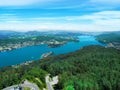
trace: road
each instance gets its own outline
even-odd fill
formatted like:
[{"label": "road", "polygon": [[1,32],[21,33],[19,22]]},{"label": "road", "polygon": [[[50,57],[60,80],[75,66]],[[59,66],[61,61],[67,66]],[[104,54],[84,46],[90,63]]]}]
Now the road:
[{"label": "road", "polygon": [[54,90],[50,82],[45,83],[47,84],[48,90]]},{"label": "road", "polygon": [[[52,85],[54,85],[58,83],[58,76],[53,77],[51,81],[49,75],[48,75],[44,78],[46,79],[46,83],[48,90],[54,90],[54,89]],[[30,81],[25,80],[23,84],[20,84],[21,87],[28,87],[32,89],[30,90],[40,90],[39,87],[35,84],[28,82]],[[18,85],[14,85],[3,89],[1,90],[14,90],[15,87],[18,87]]]},{"label": "road", "polygon": [[[24,87],[28,87],[32,89],[30,90],[40,90],[38,86],[32,83],[26,82],[28,83],[20,84],[20,86]],[[14,90],[14,87],[17,87],[19,85],[15,85],[8,87],[2,90]]]},{"label": "road", "polygon": [[53,86],[51,85],[54,85],[58,83],[58,76],[53,77],[51,81],[50,82],[50,78],[48,74],[46,77],[46,83],[48,90],[54,90]]},{"label": "road", "polygon": [[50,79],[49,75],[47,76],[46,76],[45,80],[46,78],[46,83],[48,90],[54,90],[49,80]]}]

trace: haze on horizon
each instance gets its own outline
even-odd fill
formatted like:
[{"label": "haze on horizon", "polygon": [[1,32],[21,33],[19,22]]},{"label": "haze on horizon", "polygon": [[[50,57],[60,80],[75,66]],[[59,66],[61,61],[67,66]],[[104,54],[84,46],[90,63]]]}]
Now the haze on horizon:
[{"label": "haze on horizon", "polygon": [[87,31],[91,32],[92,31],[96,32],[103,31],[120,31],[120,0],[76,0],[77,1],[73,0],[0,0],[0,30],[4,30],[23,31],[31,31],[36,30],[40,31],[44,30],[48,31],[49,30],[64,30]]}]

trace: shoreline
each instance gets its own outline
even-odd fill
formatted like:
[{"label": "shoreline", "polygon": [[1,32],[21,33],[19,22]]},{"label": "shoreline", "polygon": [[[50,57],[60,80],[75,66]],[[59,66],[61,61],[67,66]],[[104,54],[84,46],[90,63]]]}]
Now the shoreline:
[{"label": "shoreline", "polygon": [[[82,40],[80,40],[81,38],[79,36],[79,39],[80,41],[81,43],[77,43],[76,42],[68,44],[63,45],[64,48],[62,48],[64,50],[63,53],[61,50],[54,48],[51,48],[47,47],[47,45],[45,45],[45,49],[46,47],[48,48],[46,49],[45,50],[43,53],[44,47],[43,49],[38,50],[38,47],[34,48],[34,51],[30,53],[32,53],[33,54],[29,54],[32,56],[27,55],[30,57],[29,59],[25,59],[29,61],[32,60],[39,60],[37,59],[33,58],[35,59],[31,58],[31,57],[35,54],[37,54],[37,58],[39,58],[40,60],[41,55],[47,52],[54,51],[54,50],[52,49],[59,50],[57,51],[58,52],[54,52],[55,54],[58,53],[59,54],[58,51],[59,51],[60,53],[61,52],[60,54],[67,53],[72,52],[75,50],[77,50],[87,45],[87,43],[85,43],[85,45],[81,47],[81,46]],[[12,53],[1,54],[1,56],[4,56],[4,57],[1,57],[1,59],[4,59],[3,61],[0,62],[6,62],[4,61],[5,60],[9,60],[9,59],[13,60],[17,60],[21,62],[22,58],[20,55],[20,58],[16,59],[16,56],[14,56],[14,53],[10,52]],[[88,37],[86,38],[86,35],[85,38],[84,38],[82,36],[83,42],[84,43],[84,39],[86,40],[85,41],[89,39],[87,39],[88,38],[94,41],[95,45],[98,44],[96,45],[102,45],[96,42],[96,40],[92,39],[95,37]],[[7,54],[12,55],[11,57],[13,58],[10,58],[6,57],[5,56],[9,55]],[[17,64],[12,64],[10,65],[9,63],[10,67],[11,65],[15,65]],[[74,44],[75,46],[75,48],[71,48],[73,47]],[[92,43],[91,43],[92,45],[94,44]],[[62,46],[59,48],[62,49],[61,48]],[[90,45],[89,42],[88,44]],[[43,52],[42,53],[41,53],[39,52]],[[17,54],[16,52],[15,55]],[[20,64],[22,63],[17,63]],[[41,51],[39,50],[43,50]],[[5,58],[6,59],[3,58],[5,57]],[[78,45],[79,44],[81,45]],[[1,66],[2,68],[2,65]]]},{"label": "shoreline", "polygon": [[[16,46],[14,46],[14,43],[13,46],[7,47],[3,49],[2,47],[0,47],[0,54],[1,52],[7,52],[8,51],[16,50],[16,49],[24,48],[24,47],[30,47],[30,46],[40,46],[40,45],[43,45],[46,44],[48,48],[55,48],[55,47],[59,47],[69,42],[58,42],[56,43],[56,42],[46,42],[46,43],[38,43],[38,44],[33,44],[33,45],[30,45],[30,44],[29,45],[19,45],[19,47]],[[15,48],[14,47],[15,47]],[[1,48],[2,48],[2,49]]]}]

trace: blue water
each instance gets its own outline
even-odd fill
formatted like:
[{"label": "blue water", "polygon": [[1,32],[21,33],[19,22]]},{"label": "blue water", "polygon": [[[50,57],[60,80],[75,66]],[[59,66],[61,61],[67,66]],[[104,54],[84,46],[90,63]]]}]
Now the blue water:
[{"label": "blue water", "polygon": [[26,47],[10,51],[5,52],[1,52],[0,55],[0,67],[8,66],[13,65],[19,64],[24,62],[27,61],[32,60],[36,60],[40,59],[40,58],[43,53],[47,53],[48,52],[53,51],[55,55],[68,53],[71,52],[75,51],[85,46],[94,45],[98,45],[105,46],[105,44],[103,44],[97,41],[94,36],[78,36],[78,37],[80,41],[81,42],[70,42],[62,46],[54,48],[48,48],[47,45],[43,44],[44,45],[34,46]]}]

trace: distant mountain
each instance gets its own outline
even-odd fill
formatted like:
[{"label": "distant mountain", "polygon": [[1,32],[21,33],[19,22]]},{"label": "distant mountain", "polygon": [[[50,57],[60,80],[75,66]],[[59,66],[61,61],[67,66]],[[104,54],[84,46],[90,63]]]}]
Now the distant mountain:
[{"label": "distant mountain", "polygon": [[42,33],[38,31],[27,31],[29,32],[25,32],[24,34],[30,36],[37,36],[42,35]]},{"label": "distant mountain", "polygon": [[[52,31],[35,31],[21,32],[14,31],[4,30],[0,30],[0,38],[10,37],[13,36],[39,36],[48,35],[61,36],[73,36],[86,35],[93,35],[94,36],[102,34],[113,33],[119,33],[117,32],[85,32],[73,31],[75,30],[71,31],[64,31],[60,30],[54,31],[50,30]],[[120,34],[120,31],[119,32]]]},{"label": "distant mountain", "polygon": [[2,30],[0,30],[0,31],[0,38],[4,38],[17,35],[21,32],[12,31]]},{"label": "distant mountain", "polygon": [[39,36],[48,35],[61,36],[75,36],[82,35],[85,33],[78,32],[74,32],[68,31],[70,32],[66,31],[34,31],[22,32],[8,31],[0,31],[0,39],[1,37],[5,37],[18,36]]}]

